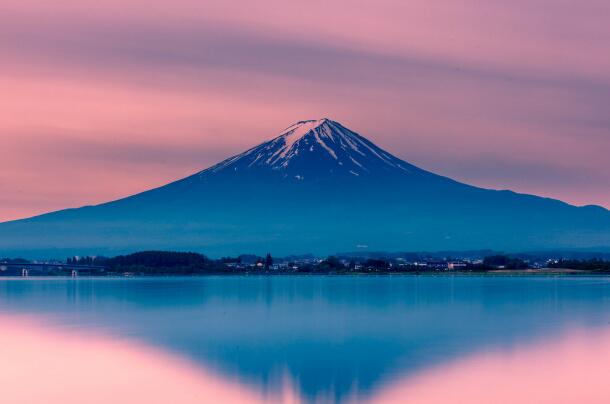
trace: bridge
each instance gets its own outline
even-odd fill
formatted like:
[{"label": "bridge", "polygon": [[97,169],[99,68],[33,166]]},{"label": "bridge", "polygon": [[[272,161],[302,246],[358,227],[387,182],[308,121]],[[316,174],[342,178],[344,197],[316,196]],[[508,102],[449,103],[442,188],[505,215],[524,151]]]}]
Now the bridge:
[{"label": "bridge", "polygon": [[9,271],[19,273],[21,270],[21,276],[25,277],[29,276],[32,272],[43,272],[51,270],[54,270],[70,272],[72,277],[76,277],[81,271],[86,272],[94,272],[103,271],[107,268],[103,266],[56,263],[45,263],[15,262],[0,262],[0,273]]}]

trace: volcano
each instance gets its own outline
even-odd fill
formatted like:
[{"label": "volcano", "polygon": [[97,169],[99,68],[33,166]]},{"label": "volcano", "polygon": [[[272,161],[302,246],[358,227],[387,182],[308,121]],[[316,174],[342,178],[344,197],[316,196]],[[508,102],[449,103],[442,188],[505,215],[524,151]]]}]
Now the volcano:
[{"label": "volcano", "polygon": [[276,255],[310,253],[321,255],[360,249],[393,251],[491,249],[508,251],[541,249],[610,247],[610,211],[597,206],[576,207],[557,200],[512,192],[478,188],[423,170],[396,157],[340,123],[326,119],[299,121],[285,129],[279,136],[188,177],[161,187],[126,198],[98,205],[64,210],[30,218],[0,224],[0,255],[17,255],[53,257],[89,254],[117,254],[147,249],[186,250],[201,252],[213,256],[271,252]]}]

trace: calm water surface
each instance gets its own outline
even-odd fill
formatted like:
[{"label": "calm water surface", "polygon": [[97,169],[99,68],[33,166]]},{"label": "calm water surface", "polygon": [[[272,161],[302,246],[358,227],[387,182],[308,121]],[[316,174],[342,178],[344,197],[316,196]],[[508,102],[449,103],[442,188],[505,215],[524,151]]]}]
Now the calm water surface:
[{"label": "calm water surface", "polygon": [[[436,402],[431,396],[462,377],[477,379],[501,371],[503,380],[517,380],[518,376],[532,371],[541,379],[536,385],[544,397],[561,387],[562,373],[554,374],[547,387],[541,374],[573,365],[578,374],[598,372],[596,360],[610,359],[610,341],[608,345],[608,358],[603,357],[610,326],[610,278],[598,277],[487,277],[431,276],[339,277],[237,276],[231,277],[98,279],[0,279],[0,324],[7,340],[0,341],[9,355],[30,355],[19,362],[36,361],[47,354],[51,365],[65,357],[71,384],[83,386],[91,380],[79,383],[78,374],[97,374],[102,381],[113,364],[97,365],[95,352],[110,352],[101,359],[109,361],[115,351],[122,370],[131,366],[129,388],[146,403],[147,384],[161,375],[140,375],[140,369],[179,369],[181,373],[161,376],[169,390],[174,376],[177,383],[195,383],[166,393],[183,402],[212,402],[225,396],[227,402],[283,402],[400,402],[411,396],[425,402]],[[468,393],[468,379],[453,389],[468,395],[463,401],[475,402],[473,395],[491,399],[492,390],[480,385]],[[586,387],[600,402],[609,402],[610,395],[593,384]],[[123,397],[114,396],[114,402],[135,402],[127,391]],[[35,400],[21,391],[15,391],[15,400]],[[8,377],[17,374],[6,370],[16,363],[2,361]],[[215,399],[195,395],[209,393],[215,388]],[[182,397],[190,387],[200,392]],[[602,377],[610,376],[607,368],[602,366]],[[45,348],[45,341],[55,341],[52,348]],[[552,366],[553,357],[563,362]],[[506,392],[512,392],[515,386],[506,386]],[[124,352],[139,353],[132,358]],[[530,358],[541,355],[534,363]]]}]

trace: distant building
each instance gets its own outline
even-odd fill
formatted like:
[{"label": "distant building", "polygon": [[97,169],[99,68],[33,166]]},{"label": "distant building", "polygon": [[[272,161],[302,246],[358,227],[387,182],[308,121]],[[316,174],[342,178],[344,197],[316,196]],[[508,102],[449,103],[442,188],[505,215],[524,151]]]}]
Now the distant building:
[{"label": "distant building", "polygon": [[447,263],[447,268],[450,270],[456,270],[463,269],[467,267],[467,263],[459,261],[453,261]]}]

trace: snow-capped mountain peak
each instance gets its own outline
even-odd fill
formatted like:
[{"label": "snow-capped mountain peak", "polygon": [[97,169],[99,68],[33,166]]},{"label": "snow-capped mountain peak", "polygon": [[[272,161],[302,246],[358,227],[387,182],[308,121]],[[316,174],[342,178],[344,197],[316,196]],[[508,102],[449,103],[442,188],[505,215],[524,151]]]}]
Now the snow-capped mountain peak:
[{"label": "snow-capped mountain peak", "polygon": [[374,251],[494,249],[519,250],[525,249],[588,248],[610,244],[610,212],[600,207],[573,207],[559,201],[505,191],[493,191],[467,185],[417,168],[391,155],[356,133],[329,119],[298,122],[282,131],[274,138],[208,169],[158,188],[122,199],[95,206],[65,210],[19,221],[0,224],[0,251],[17,256],[35,253],[42,257],[69,256],[88,251],[117,254],[163,248],[196,251],[219,256],[233,256],[247,252],[272,252],[283,255],[309,253],[327,255],[367,245]]},{"label": "snow-capped mountain peak", "polygon": [[406,174],[422,171],[417,168],[397,158],[375,145],[370,141],[333,120],[323,118],[321,119],[300,121],[286,128],[276,137],[214,166],[201,173],[226,171],[239,172],[263,169],[269,169],[282,173],[284,177],[302,180],[317,176],[339,175],[344,174],[354,177],[363,177],[375,174],[392,172]]},{"label": "snow-capped mountain peak", "polygon": [[328,138],[332,139],[332,122],[326,118],[325,119],[301,121],[296,123],[284,130],[284,132],[270,142],[272,146],[279,143],[283,143],[266,162],[272,165],[281,160],[285,167],[291,158],[298,154],[299,144],[301,140],[306,139],[303,143],[309,143],[306,138],[308,135],[312,135],[319,146],[335,159],[337,159],[337,156],[333,149],[327,145],[323,138]]}]

